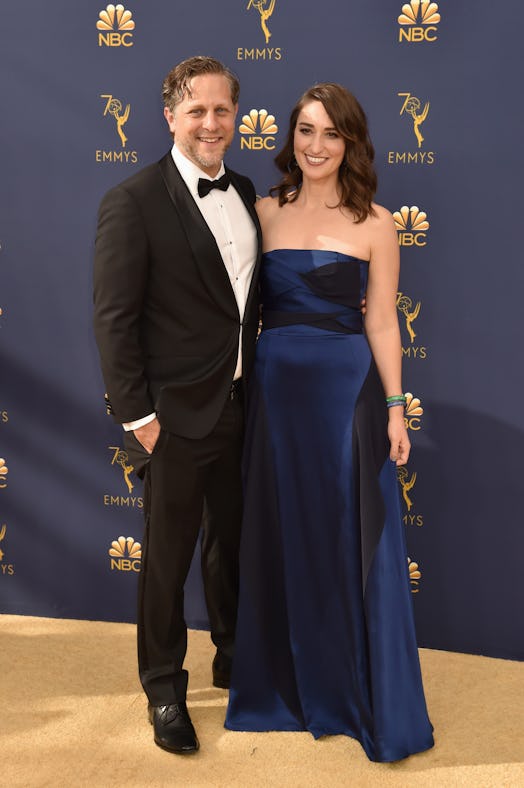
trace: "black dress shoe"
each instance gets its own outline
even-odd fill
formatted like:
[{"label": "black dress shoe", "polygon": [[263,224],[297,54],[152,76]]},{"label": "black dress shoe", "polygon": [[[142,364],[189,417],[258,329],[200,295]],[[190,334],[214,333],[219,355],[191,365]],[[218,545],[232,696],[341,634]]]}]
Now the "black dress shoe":
[{"label": "black dress shoe", "polygon": [[199,743],[192,723],[185,702],[180,702],[175,704],[156,706],[148,705],[149,720],[154,728],[154,741],[159,747],[178,754],[190,754],[196,752],[199,748]]},{"label": "black dress shoe", "polygon": [[231,668],[232,664],[232,659],[217,651],[212,664],[213,682],[213,686],[225,689],[229,689],[230,685]]}]

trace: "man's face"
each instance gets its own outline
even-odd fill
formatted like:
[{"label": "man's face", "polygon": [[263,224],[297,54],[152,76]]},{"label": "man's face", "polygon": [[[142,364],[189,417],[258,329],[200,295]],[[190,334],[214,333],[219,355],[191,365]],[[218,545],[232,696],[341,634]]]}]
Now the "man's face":
[{"label": "man's face", "polygon": [[191,96],[185,95],[182,101],[177,104],[173,113],[166,107],[164,113],[170,130],[174,135],[175,143],[182,153],[211,177],[215,177],[219,170],[223,158],[233,139],[235,122],[238,106],[232,103],[230,87],[227,77],[217,74],[207,74],[192,78],[191,84]]}]

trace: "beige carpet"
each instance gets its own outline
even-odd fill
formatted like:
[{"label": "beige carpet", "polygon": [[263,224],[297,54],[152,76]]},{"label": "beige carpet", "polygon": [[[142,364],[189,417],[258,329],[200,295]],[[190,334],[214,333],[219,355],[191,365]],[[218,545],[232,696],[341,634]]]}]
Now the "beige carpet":
[{"label": "beige carpet", "polygon": [[307,733],[235,733],[222,728],[228,693],[212,687],[210,679],[211,645],[207,632],[190,632],[188,656],[190,675],[189,705],[202,748],[195,756],[177,756],[162,751],[153,744],[151,727],[146,720],[146,704],[136,677],[135,654],[135,628],[130,625],[0,615],[0,665],[2,711],[0,718],[0,786],[15,786],[218,786],[314,788],[385,786],[473,786],[481,788],[524,787],[524,663],[428,650],[420,651],[429,710],[435,728],[436,748],[392,765],[369,763],[358,742],[341,736],[316,741]]}]

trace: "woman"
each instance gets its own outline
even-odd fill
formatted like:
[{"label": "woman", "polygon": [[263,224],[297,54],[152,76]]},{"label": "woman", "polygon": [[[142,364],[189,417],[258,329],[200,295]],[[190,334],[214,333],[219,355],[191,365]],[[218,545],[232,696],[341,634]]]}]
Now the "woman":
[{"label": "woman", "polygon": [[[396,466],[407,462],[410,445],[405,425],[401,377],[401,345],[395,304],[399,267],[398,241],[391,213],[371,201],[377,185],[365,114],[355,98],[338,84],[322,83],[307,91],[292,111],[287,143],[275,160],[284,178],[258,206],[264,241],[264,264],[262,274],[263,328],[258,345],[246,441],[246,492],[241,557],[241,589],[235,655],[226,727],[236,730],[309,730],[313,735],[346,734],[359,740],[371,761],[394,761],[433,746],[432,728],[426,713],[412,613],[406,551],[399,506]],[[365,292],[367,300],[364,335],[360,303]]]}]

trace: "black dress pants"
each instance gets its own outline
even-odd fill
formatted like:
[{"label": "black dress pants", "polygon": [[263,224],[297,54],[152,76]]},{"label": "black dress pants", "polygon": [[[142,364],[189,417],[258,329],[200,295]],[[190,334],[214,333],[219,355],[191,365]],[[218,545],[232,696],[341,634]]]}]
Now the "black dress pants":
[{"label": "black dress pants", "polygon": [[[238,598],[238,559],[242,509],[241,459],[244,421],[241,396],[236,392],[234,398],[227,400],[220,418],[213,431],[203,439],[193,440],[162,431],[152,454],[147,456],[144,497],[145,527],[139,583],[138,614],[138,652],[140,679],[151,704],[161,705],[179,702],[186,698],[188,674],[183,665],[187,647],[187,631],[184,615],[184,587],[200,531],[202,526],[202,573],[212,639],[218,650],[227,657],[232,657]],[[131,462],[135,460],[132,444],[140,445],[132,433],[128,433],[126,442]]]}]

